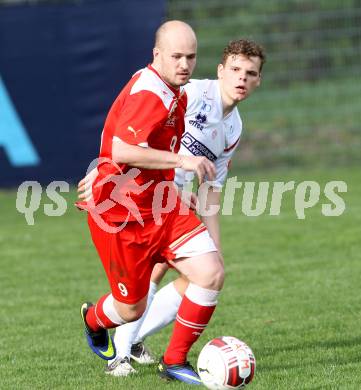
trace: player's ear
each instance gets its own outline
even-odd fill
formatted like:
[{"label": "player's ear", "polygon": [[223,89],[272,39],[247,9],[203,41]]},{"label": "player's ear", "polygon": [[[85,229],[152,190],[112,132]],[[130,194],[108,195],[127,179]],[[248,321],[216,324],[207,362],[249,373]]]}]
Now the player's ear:
[{"label": "player's ear", "polygon": [[160,52],[159,48],[155,47],[153,49],[153,57],[154,59],[158,56]]},{"label": "player's ear", "polygon": [[219,79],[222,79],[223,78],[223,74],[224,68],[223,64],[219,64],[217,68],[217,75]]},{"label": "player's ear", "polygon": [[259,74],[258,80],[256,84],[257,87],[259,87],[261,83],[262,78],[262,74]]}]

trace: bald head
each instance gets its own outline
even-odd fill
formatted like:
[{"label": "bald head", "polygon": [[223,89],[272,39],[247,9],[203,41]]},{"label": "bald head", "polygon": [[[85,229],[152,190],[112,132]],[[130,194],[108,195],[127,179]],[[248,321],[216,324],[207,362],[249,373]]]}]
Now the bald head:
[{"label": "bald head", "polygon": [[184,22],[177,20],[171,20],[173,21],[168,21],[162,24],[157,30],[155,36],[155,47],[161,48],[165,46],[169,40],[169,39],[176,38],[180,36],[185,35],[187,39],[192,40],[196,42],[196,36],[191,26]]},{"label": "bald head", "polygon": [[197,43],[196,36],[192,28],[187,24],[181,21],[174,20],[166,22],[159,27],[156,33],[155,40],[155,46],[153,50],[153,61],[152,65],[166,82],[176,88],[187,83],[192,73],[196,63],[196,59]]}]

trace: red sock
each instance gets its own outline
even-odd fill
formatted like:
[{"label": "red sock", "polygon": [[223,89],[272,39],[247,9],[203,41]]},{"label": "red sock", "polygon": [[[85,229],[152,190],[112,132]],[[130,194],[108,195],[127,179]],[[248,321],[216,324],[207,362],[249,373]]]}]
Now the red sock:
[{"label": "red sock", "polygon": [[113,303],[114,299],[111,294],[107,294],[100,298],[96,305],[92,306],[88,311],[86,317],[86,322],[90,329],[96,332],[103,328],[108,329],[113,328],[125,323],[118,314],[115,309]]},{"label": "red sock", "polygon": [[193,302],[185,294],[179,308],[170,342],[164,356],[164,362],[167,364],[182,364],[186,362],[188,352],[193,344],[199,337],[207,325],[215,309],[216,305],[210,306],[203,306]]}]

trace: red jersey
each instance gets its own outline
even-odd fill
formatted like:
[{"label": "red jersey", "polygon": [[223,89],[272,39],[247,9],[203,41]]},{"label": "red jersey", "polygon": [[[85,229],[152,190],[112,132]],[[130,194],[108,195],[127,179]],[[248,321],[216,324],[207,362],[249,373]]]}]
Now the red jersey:
[{"label": "red jersey", "polygon": [[[187,105],[187,97],[183,88],[176,89],[164,82],[154,68],[149,65],[135,74],[121,92],[114,102],[107,116],[102,135],[101,148],[99,158],[111,159],[113,136],[129,144],[136,145],[178,153],[181,137],[184,131],[184,117]],[[101,159],[98,167],[99,175],[93,186],[93,196],[96,205],[108,199],[114,199],[114,192],[124,199],[130,197],[137,207],[142,218],[147,219],[152,217],[152,204],[154,191],[157,184],[163,181],[174,181],[174,169],[161,170],[157,169],[139,169],[140,173],[132,180],[117,187],[113,179],[122,176],[117,168],[109,162],[102,163]],[[101,214],[103,218],[115,222],[135,219],[126,207],[120,203],[115,202],[113,207]],[[125,164],[118,164],[123,174],[128,172],[132,167]],[[144,191],[140,192],[138,187],[151,183]],[[98,184],[107,177],[111,177],[103,185]]]}]

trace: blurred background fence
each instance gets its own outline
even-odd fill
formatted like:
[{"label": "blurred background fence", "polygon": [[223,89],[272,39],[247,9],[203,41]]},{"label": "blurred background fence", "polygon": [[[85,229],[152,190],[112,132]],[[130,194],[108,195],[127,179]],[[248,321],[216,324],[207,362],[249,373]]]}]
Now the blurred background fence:
[{"label": "blurred background fence", "polygon": [[[194,77],[216,77],[216,67],[220,59],[223,48],[229,40],[242,37],[250,38],[262,44],[267,52],[267,62],[264,68],[262,85],[252,97],[239,105],[245,129],[241,146],[234,160],[235,165],[239,165],[246,169],[262,168],[281,165],[288,166],[321,164],[327,166],[361,163],[361,141],[360,120],[361,98],[360,76],[361,60],[361,0],[172,0],[148,2],[144,0],[135,0],[126,6],[138,6],[134,21],[138,27],[141,20],[144,25],[152,23],[150,31],[162,20],[149,20],[149,8],[145,11],[145,5],[156,4],[164,9],[163,14],[165,19],[179,19],[189,22],[198,34],[199,48],[198,64]],[[0,10],[10,6],[29,4],[35,7],[39,4],[44,5],[74,4],[80,8],[87,8],[94,0],[0,0]],[[124,0],[105,0],[101,3],[108,7],[120,5]],[[130,46],[139,47],[140,34],[132,39],[124,38]],[[144,66],[149,61],[151,52],[140,53],[138,48],[139,59],[144,57]],[[114,65],[108,78],[121,79]],[[114,98],[122,85],[115,85],[110,95]],[[94,136],[94,147],[88,148],[93,152],[98,148],[99,138]],[[100,119],[105,118],[107,108],[103,107]],[[128,67],[132,66],[132,57],[122,59],[128,62]],[[96,27],[89,24],[87,28],[89,39],[91,29]],[[5,38],[0,36],[0,60],[2,43]],[[149,35],[142,39],[153,40]],[[126,32],[131,34],[132,28]]]},{"label": "blurred background fence", "polygon": [[262,86],[250,99],[239,105],[245,124],[244,138],[236,159],[243,166],[255,167],[275,165],[322,164],[342,164],[361,161],[361,131],[360,126],[361,94],[360,76],[361,66],[361,0],[207,0],[168,0],[167,17],[188,21],[196,30],[199,42],[198,64],[195,77],[214,77],[223,47],[229,40],[240,37],[250,38],[262,44],[267,51],[267,62],[264,68]]}]

